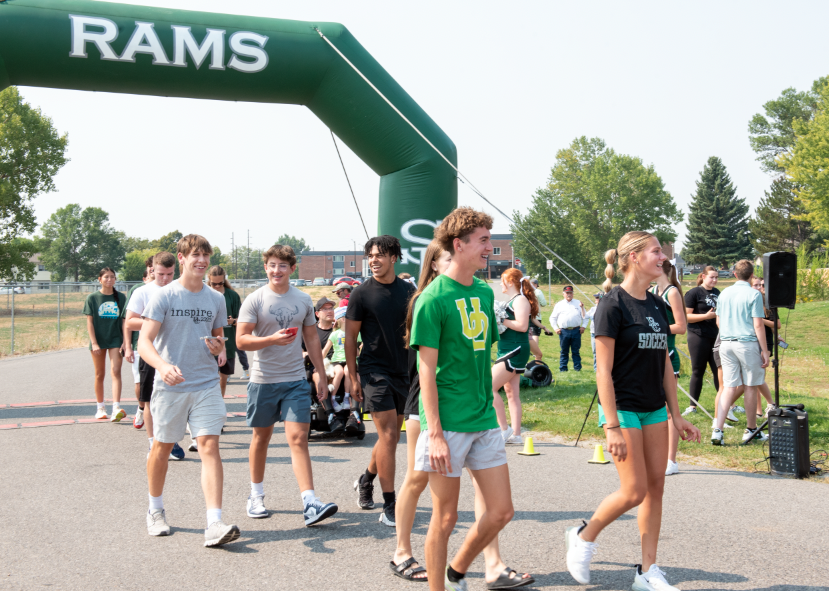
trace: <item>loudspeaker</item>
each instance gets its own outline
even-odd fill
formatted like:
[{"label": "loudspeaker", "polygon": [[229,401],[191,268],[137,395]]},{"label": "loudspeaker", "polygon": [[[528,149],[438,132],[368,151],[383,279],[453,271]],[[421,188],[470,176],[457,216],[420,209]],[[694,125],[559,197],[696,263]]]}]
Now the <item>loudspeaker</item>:
[{"label": "loudspeaker", "polygon": [[797,264],[797,256],[789,252],[771,252],[763,255],[763,264],[766,296],[765,297],[765,304],[767,308],[785,308],[794,309],[796,300]]},{"label": "loudspeaker", "polygon": [[778,408],[768,412],[769,433],[769,441],[770,471],[773,475],[784,476],[793,476],[797,478],[808,478],[810,471],[810,459],[809,436],[808,413],[797,409]]}]

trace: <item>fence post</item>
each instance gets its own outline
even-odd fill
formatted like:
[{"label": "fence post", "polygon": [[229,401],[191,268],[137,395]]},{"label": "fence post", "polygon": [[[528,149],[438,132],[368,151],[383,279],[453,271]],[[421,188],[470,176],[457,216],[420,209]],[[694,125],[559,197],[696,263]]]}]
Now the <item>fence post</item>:
[{"label": "fence post", "polygon": [[62,286],[58,285],[57,298],[58,302],[57,313],[57,342],[59,347],[60,342],[61,324],[60,325],[61,319],[60,320],[61,313],[61,287]]},{"label": "fence post", "polygon": [[14,324],[15,296],[15,291],[14,284],[12,284],[11,303],[11,345],[10,354],[13,355],[14,353],[14,328],[15,328]]}]

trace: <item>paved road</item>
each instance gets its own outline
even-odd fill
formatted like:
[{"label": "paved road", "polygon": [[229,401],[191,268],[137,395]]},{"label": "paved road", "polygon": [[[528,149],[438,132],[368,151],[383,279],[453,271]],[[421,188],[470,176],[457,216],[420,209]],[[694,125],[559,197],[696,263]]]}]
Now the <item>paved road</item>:
[{"label": "paved road", "polygon": [[[174,534],[166,539],[146,536],[145,438],[128,424],[90,424],[0,431],[2,486],[0,490],[0,589],[34,589],[49,586],[63,590],[114,589],[310,589],[378,590],[426,588],[392,578],[387,565],[394,547],[394,531],[378,524],[379,511],[359,511],[351,484],[366,465],[375,436],[372,430],[363,442],[316,442],[312,446],[317,491],[324,499],[338,502],[341,509],[334,519],[312,529],[302,526],[299,493],[291,472],[289,453],[281,428],[273,437],[266,479],[267,506],[274,512],[270,519],[253,521],[244,516],[244,502],[248,494],[247,449],[251,433],[241,419],[230,419],[221,443],[225,469],[225,517],[241,526],[242,539],[220,550],[201,547],[204,522],[197,453],[170,467],[165,502]],[[824,569],[829,557],[827,485],[682,465],[682,474],[668,479],[659,563],[681,589],[791,591],[829,589]],[[563,528],[588,517],[601,499],[618,485],[614,467],[587,464],[591,451],[540,442],[541,457],[524,457],[509,449],[516,517],[501,536],[502,552],[511,566],[535,573],[539,589],[571,589],[577,586],[564,569]],[[91,398],[92,367],[85,349],[0,361],[0,404],[42,400]],[[628,514],[600,536],[591,589],[629,589],[639,553],[635,514]],[[0,409],[0,423],[92,417],[95,405],[69,405],[23,409]],[[471,489],[464,481],[458,530],[450,545],[455,550],[474,518]],[[425,494],[420,503],[414,531],[415,555],[423,557],[423,544],[430,514],[430,499]],[[485,590],[480,559],[470,571],[470,589]],[[243,411],[243,404],[229,401],[228,411]],[[243,393],[244,384],[236,382],[229,393]],[[398,466],[406,460],[401,447]]]}]

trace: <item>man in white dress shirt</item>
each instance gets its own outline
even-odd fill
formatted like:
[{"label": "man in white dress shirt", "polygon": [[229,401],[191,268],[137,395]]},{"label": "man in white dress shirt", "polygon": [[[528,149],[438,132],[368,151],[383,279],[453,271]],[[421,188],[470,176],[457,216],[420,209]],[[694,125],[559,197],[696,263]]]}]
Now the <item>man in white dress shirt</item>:
[{"label": "man in white dress shirt", "polygon": [[563,289],[564,299],[556,303],[550,318],[550,324],[559,336],[561,349],[560,358],[560,372],[568,371],[569,354],[572,350],[574,371],[582,371],[580,352],[581,336],[587,323],[583,306],[579,301],[574,299],[573,287],[567,284]]}]

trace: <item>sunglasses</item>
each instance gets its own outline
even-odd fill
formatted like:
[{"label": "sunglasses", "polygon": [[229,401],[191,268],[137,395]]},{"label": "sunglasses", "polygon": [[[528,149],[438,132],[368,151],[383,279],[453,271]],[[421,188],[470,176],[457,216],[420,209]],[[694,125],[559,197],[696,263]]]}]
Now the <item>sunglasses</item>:
[{"label": "sunglasses", "polygon": [[208,284],[212,287],[219,287],[224,286],[224,282],[219,282],[217,283],[211,282]]}]

